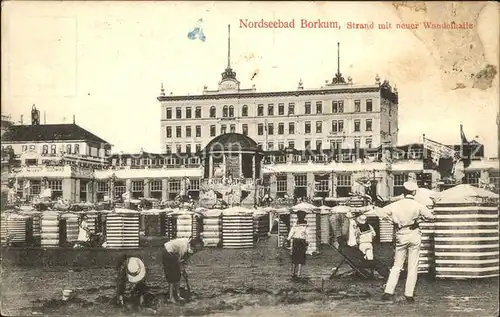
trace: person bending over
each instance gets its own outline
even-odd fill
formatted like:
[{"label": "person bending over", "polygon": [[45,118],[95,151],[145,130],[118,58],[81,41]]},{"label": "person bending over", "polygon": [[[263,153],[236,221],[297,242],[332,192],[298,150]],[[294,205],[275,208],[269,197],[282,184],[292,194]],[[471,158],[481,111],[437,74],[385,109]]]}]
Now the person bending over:
[{"label": "person bending over", "polygon": [[165,277],[169,285],[169,300],[174,303],[180,300],[185,300],[180,296],[180,292],[179,288],[182,275],[187,276],[185,269],[185,263],[189,256],[197,252],[204,246],[203,241],[199,238],[179,238],[168,241],[164,244],[164,248],[162,250],[162,261]]}]

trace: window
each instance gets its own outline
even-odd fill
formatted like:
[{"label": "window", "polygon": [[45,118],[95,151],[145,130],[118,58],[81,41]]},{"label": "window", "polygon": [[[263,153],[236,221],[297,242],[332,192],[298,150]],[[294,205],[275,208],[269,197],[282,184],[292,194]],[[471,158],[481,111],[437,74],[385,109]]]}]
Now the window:
[{"label": "window", "polygon": [[284,195],[287,191],[287,181],[286,177],[277,179],[276,182],[277,194],[280,193],[281,193]]},{"label": "window", "polygon": [[228,133],[227,132],[227,128],[226,125],[221,125],[221,132],[219,133],[224,134]]},{"label": "window", "polygon": [[311,133],[311,125],[310,121],[306,121],[305,124],[305,132],[306,134]]},{"label": "window", "polygon": [[295,148],[295,144],[294,141],[290,141],[288,142],[288,146],[290,149],[294,149]]},{"label": "window", "polygon": [[343,101],[332,101],[332,112],[335,113],[342,113],[343,111]]},{"label": "window", "polygon": [[29,148],[31,150],[35,150],[35,145],[30,145]]},{"label": "window", "polygon": [[259,104],[258,107],[257,116],[263,116],[264,114],[264,106],[263,104]]},{"label": "window", "polygon": [[192,111],[190,107],[189,107],[187,108],[186,109],[186,118],[191,118],[192,114]]},{"label": "window", "polygon": [[294,111],[295,105],[294,103],[289,103],[288,110],[288,115],[294,115]]},{"label": "window", "polygon": [[404,183],[408,180],[408,175],[406,174],[394,174],[394,187],[402,187]]},{"label": "window", "polygon": [[268,126],[268,133],[269,135],[273,135],[274,133],[274,125],[273,123],[269,123]]},{"label": "window", "polygon": [[296,175],[294,176],[295,182],[295,186],[298,187],[307,187],[307,175],[302,175],[302,174],[300,175]]},{"label": "window", "polygon": [[166,152],[167,154],[171,154],[172,150],[172,145],[168,144],[166,146]]},{"label": "window", "polygon": [[181,131],[182,127],[180,126],[176,126],[176,137],[178,138],[182,137],[182,133]]},{"label": "window", "polygon": [[355,100],[355,112],[360,112],[361,110],[361,104],[360,100]]},{"label": "window", "polygon": [[186,153],[190,154],[191,152],[191,144],[186,144]]},{"label": "window", "polygon": [[316,133],[322,133],[322,121],[317,121],[316,124]]},{"label": "window", "polygon": [[67,144],[66,147],[66,152],[67,154],[71,154],[72,152],[72,146],[71,144]]},{"label": "window", "polygon": [[338,132],[342,132],[344,129],[344,122],[343,120],[339,120],[338,123]]},{"label": "window", "polygon": [[360,120],[354,120],[354,132],[359,132],[360,130]]},{"label": "window", "polygon": [[191,137],[191,126],[186,126],[186,127],[185,131],[186,129],[185,136],[187,137]]},{"label": "window", "polygon": [[56,145],[51,145],[51,154],[56,154],[57,150],[57,149]]},{"label": "window", "polygon": [[279,103],[278,106],[278,115],[284,115],[284,103]]},{"label": "window", "polygon": [[201,151],[201,144],[196,144],[195,147],[197,153]]},{"label": "window", "polygon": [[200,108],[199,106],[195,108],[195,118],[201,118],[201,106]]},{"label": "window", "polygon": [[316,150],[319,151],[322,149],[322,142],[321,140],[317,140],[316,143]]},{"label": "window", "polygon": [[48,145],[43,145],[42,150],[42,154],[48,154]]},{"label": "window", "polygon": [[368,148],[372,148],[372,143],[373,143],[372,139],[368,138],[365,140],[366,147]]},{"label": "window", "polygon": [[177,153],[181,153],[182,151],[182,145],[181,144],[177,144],[176,147],[176,151]]},{"label": "window", "polygon": [[295,127],[294,122],[290,122],[289,125],[289,134],[294,134],[295,132]]},{"label": "window", "polygon": [[269,104],[268,107],[268,115],[270,116],[274,115],[274,106],[273,104]]},{"label": "window", "polygon": [[318,101],[317,103],[316,101],[316,112],[317,114],[321,114],[323,109],[322,108],[322,101]]},{"label": "window", "polygon": [[75,144],[74,147],[74,154],[80,154],[79,144]]},{"label": "window", "polygon": [[480,172],[465,172],[465,178],[464,182],[465,184],[469,184],[473,186],[479,186]]},{"label": "window", "polygon": [[258,126],[258,135],[263,135],[264,127],[265,126],[261,123],[259,123]]},{"label": "window", "polygon": [[243,124],[242,127],[242,132],[244,135],[248,135],[248,124]]},{"label": "window", "polygon": [[131,184],[131,191],[134,192],[142,192],[144,189],[144,182],[142,181],[132,181]]},{"label": "window", "polygon": [[230,131],[231,133],[235,133],[236,131],[236,125],[235,124],[231,124],[230,127]]},{"label": "window", "polygon": [[176,107],[176,118],[178,119],[182,118],[182,108],[178,107],[177,109]]},{"label": "window", "polygon": [[216,135],[216,127],[215,125],[211,125],[210,128],[210,136],[212,137]]},{"label": "window", "polygon": [[338,132],[338,125],[337,120],[332,120],[332,132]]},{"label": "window", "polygon": [[161,192],[162,190],[162,181],[160,180],[154,180],[156,181],[151,181],[150,186],[150,190],[154,192]]},{"label": "window", "polygon": [[333,149],[341,149],[342,147],[342,140],[330,140],[330,148]]},{"label": "window", "polygon": [[171,119],[172,117],[172,110],[171,108],[167,108],[166,111],[166,117],[167,119]]},{"label": "window", "polygon": [[318,192],[329,192],[329,180],[327,179],[321,179],[315,182],[315,191]]},{"label": "window", "polygon": [[196,129],[196,137],[201,137],[201,126],[199,125],[197,125],[195,129]]},{"label": "window", "polygon": [[268,142],[268,151],[270,151],[274,150],[274,143],[272,142]]},{"label": "window", "polygon": [[180,180],[170,180],[169,183],[169,192],[172,192],[177,194],[180,190],[181,188],[181,184]]},{"label": "window", "polygon": [[62,191],[62,180],[49,180],[48,183],[48,188],[49,188],[53,191],[63,192]]},{"label": "window", "polygon": [[216,108],[213,106],[211,106],[210,111],[210,116],[211,118],[215,118],[216,116]]},{"label": "window", "polygon": [[229,117],[234,117],[234,108],[231,104],[229,107]]},{"label": "window", "polygon": [[366,112],[372,112],[373,110],[373,106],[372,101],[373,100],[370,99],[366,100]]},{"label": "window", "polygon": [[306,140],[304,143],[306,151],[307,150],[309,150],[311,146],[311,142],[310,140]]},{"label": "window", "polygon": [[248,107],[247,105],[243,105],[242,110],[242,117],[247,117],[248,115]]},{"label": "window", "polygon": [[355,138],[354,143],[355,148],[360,148],[361,141],[360,139],[356,139]]},{"label": "window", "polygon": [[391,135],[391,121],[389,121],[388,128],[388,133],[390,137]]},{"label": "window", "polygon": [[22,151],[25,152],[27,151],[28,147],[27,145],[23,145],[22,147]]},{"label": "window", "polygon": [[337,175],[337,186],[340,187],[350,187],[352,186],[351,181],[351,176],[349,175]]},{"label": "window", "polygon": [[223,115],[221,115],[225,118],[229,117],[228,116],[228,106],[226,105],[224,105],[223,110]]},{"label": "window", "polygon": [[283,135],[284,133],[284,123],[279,123],[278,126],[278,133],[279,135]]},{"label": "window", "polygon": [[304,113],[307,114],[311,114],[311,102],[305,102],[305,109]]},{"label": "window", "polygon": [[372,131],[372,119],[366,119],[366,131]]},{"label": "window", "polygon": [[107,193],[109,190],[109,183],[107,182],[98,182],[97,185],[97,192],[102,193]]},{"label": "window", "polygon": [[284,147],[284,142],[279,142],[278,144],[278,148],[280,151],[284,150],[285,146]]}]

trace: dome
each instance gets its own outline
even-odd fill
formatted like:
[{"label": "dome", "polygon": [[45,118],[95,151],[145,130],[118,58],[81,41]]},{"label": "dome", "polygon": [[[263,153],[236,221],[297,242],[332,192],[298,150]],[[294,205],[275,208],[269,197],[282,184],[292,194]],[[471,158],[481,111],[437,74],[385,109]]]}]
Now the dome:
[{"label": "dome", "polygon": [[238,133],[227,133],[218,136],[211,140],[203,150],[202,153],[206,153],[224,151],[260,151],[259,147],[255,141],[249,137],[245,135]]}]

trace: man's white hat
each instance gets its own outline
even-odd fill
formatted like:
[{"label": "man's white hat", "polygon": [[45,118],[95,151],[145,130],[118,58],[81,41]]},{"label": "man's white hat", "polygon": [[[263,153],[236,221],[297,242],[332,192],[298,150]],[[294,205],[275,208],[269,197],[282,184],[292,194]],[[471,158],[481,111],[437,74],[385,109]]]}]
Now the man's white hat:
[{"label": "man's white hat", "polygon": [[418,187],[417,183],[410,181],[408,181],[403,184],[403,185],[406,190],[411,191],[415,191],[419,188]]},{"label": "man's white hat", "polygon": [[140,281],[145,277],[146,271],[144,263],[138,258],[134,257],[132,257],[128,259],[127,268],[127,275],[129,282],[134,283],[136,283]]}]

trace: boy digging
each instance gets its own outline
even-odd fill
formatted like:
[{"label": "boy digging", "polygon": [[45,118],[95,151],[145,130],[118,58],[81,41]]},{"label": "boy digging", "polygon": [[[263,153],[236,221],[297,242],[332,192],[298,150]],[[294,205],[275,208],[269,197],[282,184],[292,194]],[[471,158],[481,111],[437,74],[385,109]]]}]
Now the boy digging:
[{"label": "boy digging", "polygon": [[182,275],[187,279],[187,275],[184,267],[186,261],[190,255],[200,250],[203,246],[203,241],[199,238],[179,238],[168,241],[164,244],[164,248],[162,250],[162,261],[164,272],[166,279],[169,284],[169,298],[170,302],[175,303],[179,300],[185,300],[180,296],[180,292],[179,288]]}]

